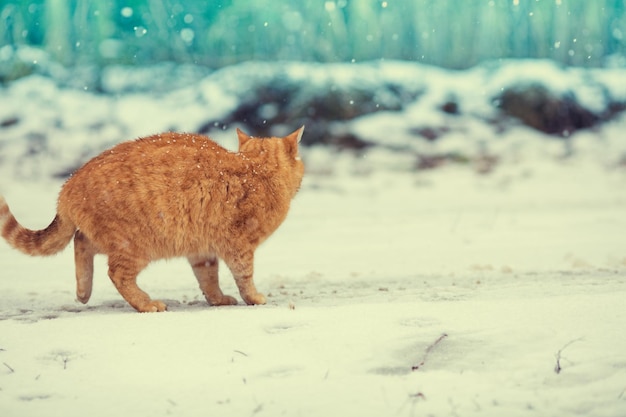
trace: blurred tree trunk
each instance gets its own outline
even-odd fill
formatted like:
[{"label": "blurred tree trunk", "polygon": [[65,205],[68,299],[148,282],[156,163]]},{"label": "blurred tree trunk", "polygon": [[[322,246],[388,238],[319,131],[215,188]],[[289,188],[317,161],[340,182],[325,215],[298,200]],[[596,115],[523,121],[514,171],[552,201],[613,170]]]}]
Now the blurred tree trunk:
[{"label": "blurred tree trunk", "polygon": [[350,59],[354,59],[358,61],[370,59],[373,59],[379,56],[380,48],[380,38],[378,17],[377,15],[378,11],[373,8],[380,8],[379,3],[370,1],[363,0],[359,1],[349,2],[347,6],[348,10],[348,25],[349,37],[348,42],[351,46],[351,55]]},{"label": "blurred tree trunk", "polygon": [[[54,60],[67,65],[126,63],[147,64],[169,60],[181,63],[193,62],[218,67],[251,59],[272,60],[280,59],[324,62],[381,59],[405,59],[451,68],[466,68],[487,59],[526,58],[552,59],[565,65],[588,66],[604,65],[608,56],[626,56],[626,0],[386,0],[326,0],[311,2],[277,2],[270,0],[226,0],[203,2],[175,0],[0,0],[0,46],[26,44],[45,48]],[[121,6],[130,10],[129,16],[120,16]]]},{"label": "blurred tree trunk", "polygon": [[604,52],[606,55],[610,55],[618,53],[623,50],[623,43],[626,38],[626,5],[624,0],[607,0],[606,6],[603,10],[605,15],[609,17],[608,24],[604,25],[605,33],[604,32],[603,44],[605,48]]},{"label": "blurred tree trunk", "polygon": [[76,9],[72,16],[72,20],[76,33],[76,40],[74,44],[78,62],[90,64],[104,62],[108,59],[114,60],[117,56],[116,52],[113,47],[103,42],[113,36],[115,31],[115,27],[113,21],[113,13],[115,9],[115,5],[113,0],[93,0],[89,1],[81,1],[77,2]]},{"label": "blurred tree trunk", "polygon": [[74,62],[74,48],[71,41],[72,36],[71,32],[72,28],[70,16],[71,16],[70,4],[68,0],[46,0],[45,3],[45,49],[57,60],[66,66]]}]

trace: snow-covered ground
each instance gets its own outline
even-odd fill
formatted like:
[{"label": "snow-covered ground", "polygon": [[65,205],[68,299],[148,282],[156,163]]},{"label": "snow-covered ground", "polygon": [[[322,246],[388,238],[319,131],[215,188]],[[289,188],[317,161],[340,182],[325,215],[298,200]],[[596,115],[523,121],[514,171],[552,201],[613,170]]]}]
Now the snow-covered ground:
[{"label": "snow-covered ground", "polygon": [[[617,119],[591,132],[577,132],[568,146],[522,127],[513,127],[488,146],[499,162],[489,174],[481,176],[471,164],[449,164],[435,170],[414,170],[415,155],[374,148],[357,156],[316,147],[303,151],[308,172],[285,223],[257,252],[256,286],[268,295],[267,306],[207,307],[187,264],[180,260],[154,263],[140,277],[139,284],[155,298],[167,300],[169,312],[158,314],[137,314],[123,301],[106,276],[105,258],[97,258],[94,294],[88,306],[75,302],[72,247],[52,258],[28,258],[0,243],[0,416],[222,415],[235,416],[382,416],[625,416],[626,412],[626,176],[623,161],[625,119]],[[27,170],[11,159],[15,152],[4,153],[0,189],[21,224],[40,229],[51,221],[61,181],[48,176],[60,167],[53,158],[33,159]],[[78,135],[85,121],[53,130],[57,160],[68,162],[72,151],[80,159],[80,150],[98,148]],[[394,113],[381,113],[351,122],[350,129],[381,135],[403,120]],[[80,108],[82,92],[49,103],[50,109],[71,118],[72,109]],[[132,100],[153,112],[159,126],[170,117],[138,95]],[[465,131],[474,146],[490,128],[469,123]],[[425,150],[448,152],[461,138],[423,144]],[[112,107],[94,105],[100,98],[87,96],[94,124]],[[222,285],[227,293],[238,295],[227,269],[222,267]],[[114,116],[132,118],[133,106],[129,97]],[[24,109],[22,129],[36,131],[36,119]],[[45,108],[36,97],[21,108]],[[58,134],[70,134],[67,150]],[[217,138],[228,144],[232,129]],[[170,101],[161,106],[168,111],[177,107]],[[106,126],[91,130],[105,136]],[[38,167],[45,175],[33,176]],[[4,150],[15,149],[5,142]]]}]

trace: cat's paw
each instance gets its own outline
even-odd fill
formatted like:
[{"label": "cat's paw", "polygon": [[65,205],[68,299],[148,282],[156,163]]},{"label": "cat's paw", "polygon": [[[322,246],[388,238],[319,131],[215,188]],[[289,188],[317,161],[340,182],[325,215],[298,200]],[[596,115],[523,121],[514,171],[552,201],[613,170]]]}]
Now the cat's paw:
[{"label": "cat's paw", "polygon": [[167,310],[167,305],[164,303],[160,301],[156,300],[153,300],[141,306],[137,309],[140,312],[162,312]]},{"label": "cat's paw", "polygon": [[222,295],[222,297],[221,298],[217,300],[209,301],[210,305],[215,306],[236,305],[238,304],[238,302],[234,297],[227,295]]},{"label": "cat's paw", "polygon": [[254,294],[249,294],[245,296],[243,296],[245,302],[249,305],[259,305],[266,304],[266,299],[264,295],[260,293],[256,293]]},{"label": "cat's paw", "polygon": [[85,304],[89,301],[91,294],[91,292],[88,293],[76,291],[76,300],[83,304]]}]

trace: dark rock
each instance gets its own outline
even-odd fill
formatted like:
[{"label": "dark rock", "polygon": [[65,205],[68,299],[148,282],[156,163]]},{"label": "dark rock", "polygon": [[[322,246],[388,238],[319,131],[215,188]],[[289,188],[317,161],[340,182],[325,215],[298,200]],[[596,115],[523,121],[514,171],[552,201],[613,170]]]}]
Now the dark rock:
[{"label": "dark rock", "polygon": [[71,177],[82,165],[79,165],[75,166],[67,167],[58,171],[52,173],[52,177],[55,179],[65,180]]},{"label": "dark rock", "polygon": [[561,95],[557,95],[541,84],[533,83],[532,84],[512,86],[504,90],[500,96],[496,98],[495,103],[505,114],[519,119],[525,124],[533,128],[548,134],[560,136],[567,136],[576,130],[590,128],[601,120],[598,116],[578,103],[574,94],[570,92]]},{"label": "dark rock", "polygon": [[344,134],[337,134],[332,136],[332,140],[331,144],[339,148],[344,149],[362,150],[370,147],[374,145],[374,144],[363,140],[351,133],[346,133]]},{"label": "dark rock", "polygon": [[436,140],[450,131],[448,127],[444,126],[440,127],[431,127],[427,126],[427,127],[414,128],[410,130],[410,133],[421,136],[429,141],[434,141]]},{"label": "dark rock", "polygon": [[196,133],[202,134],[205,135],[214,130],[220,129],[224,129],[228,126],[220,122],[211,120],[206,122],[201,125],[196,129]]},{"label": "dark rock", "polygon": [[448,113],[446,114],[456,115],[460,114],[460,109],[458,103],[455,101],[450,100],[443,104],[440,108],[443,112]]},{"label": "dark rock", "polygon": [[276,124],[283,124],[289,121],[289,116],[286,110],[287,105],[292,101],[297,90],[296,86],[279,80],[269,85],[259,85],[253,90],[246,93],[246,96],[242,97],[239,105],[227,120],[227,124],[236,122],[244,124],[257,135],[271,135],[270,128]]},{"label": "dark rock", "polygon": [[449,153],[440,153],[430,154],[418,153],[415,168],[418,170],[431,170],[450,163],[462,164],[466,164],[470,162],[470,159],[461,153],[451,152]]},{"label": "dark rock", "polygon": [[610,102],[607,108],[602,116],[603,120],[609,120],[625,111],[626,111],[626,103],[622,102],[617,102],[611,101],[613,102]]},{"label": "dark rock", "polygon": [[217,123],[213,120],[206,122],[197,129],[199,133],[209,133],[213,130],[231,124],[242,124],[251,132],[260,136],[270,136],[283,131],[292,131],[303,125],[307,126],[303,140],[303,145],[320,144],[330,144],[359,149],[370,145],[355,136],[337,132],[333,127],[335,123],[349,120],[379,111],[397,111],[416,98],[417,93],[409,91],[401,86],[386,82],[347,82],[335,83],[331,75],[325,75],[327,79],[313,83],[304,82],[300,79],[292,78],[285,74],[278,73],[274,76],[248,80],[251,84],[239,94],[238,106],[230,115]]},{"label": "dark rock", "polygon": [[18,124],[20,121],[21,120],[17,117],[10,117],[0,121],[0,127],[5,128],[11,127]]},{"label": "dark rock", "polygon": [[417,170],[428,170],[437,168],[446,163],[447,159],[448,159],[446,155],[434,155],[418,154],[416,164],[415,166]]}]

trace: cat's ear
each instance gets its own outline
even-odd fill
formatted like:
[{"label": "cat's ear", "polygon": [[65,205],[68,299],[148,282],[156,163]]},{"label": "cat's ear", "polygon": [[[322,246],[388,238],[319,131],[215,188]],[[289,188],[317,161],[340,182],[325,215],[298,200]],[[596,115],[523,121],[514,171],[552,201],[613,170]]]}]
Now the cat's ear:
[{"label": "cat's ear", "polygon": [[252,138],[238,128],[236,130],[239,142],[239,148],[240,150],[242,146]]},{"label": "cat's ear", "polygon": [[298,153],[298,144],[301,140],[304,129],[303,125],[301,128],[286,136],[284,138],[285,143],[288,153],[296,157]]}]

